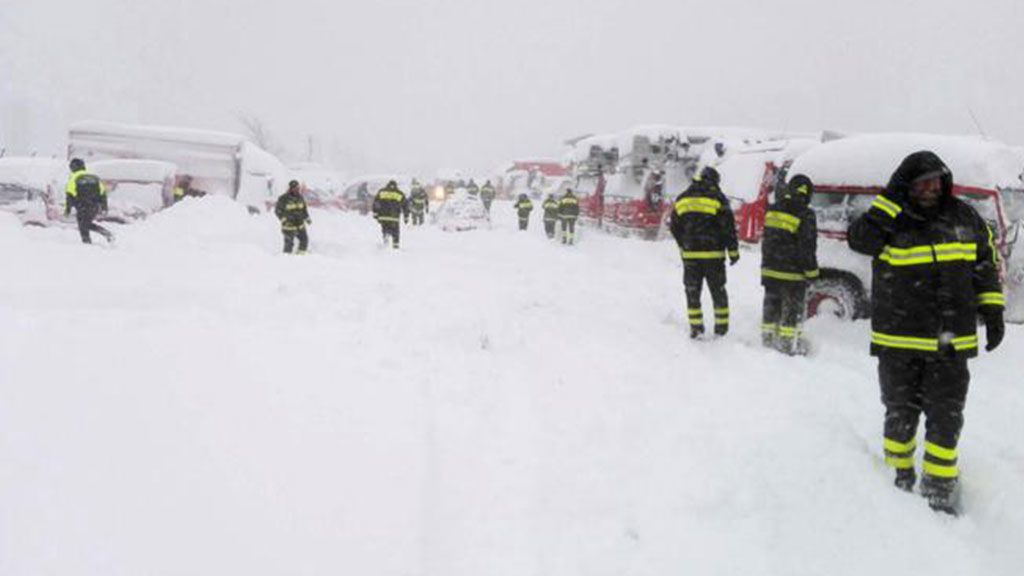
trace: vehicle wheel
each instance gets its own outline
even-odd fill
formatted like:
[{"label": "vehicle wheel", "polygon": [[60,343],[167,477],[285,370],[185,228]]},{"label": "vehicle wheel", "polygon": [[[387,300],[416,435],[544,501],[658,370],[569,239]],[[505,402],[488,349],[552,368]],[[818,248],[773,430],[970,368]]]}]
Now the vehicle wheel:
[{"label": "vehicle wheel", "polygon": [[828,278],[813,282],[808,289],[807,300],[807,318],[819,315],[830,315],[843,320],[853,320],[859,317],[860,300],[858,287],[852,282],[843,278]]}]

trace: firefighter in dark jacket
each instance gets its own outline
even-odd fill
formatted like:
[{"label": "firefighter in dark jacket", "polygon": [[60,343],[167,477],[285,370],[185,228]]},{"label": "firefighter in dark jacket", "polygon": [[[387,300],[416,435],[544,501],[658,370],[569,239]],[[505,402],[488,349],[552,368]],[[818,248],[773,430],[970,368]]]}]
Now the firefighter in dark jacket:
[{"label": "firefighter in dark jacket", "polygon": [[487,180],[480,189],[480,197],[486,211],[490,213],[491,206],[496,195],[496,190],[490,180]]},{"label": "firefighter in dark jacket", "polygon": [[885,409],[883,445],[887,464],[896,469],[896,486],[911,492],[916,480],[914,458],[919,417],[924,413],[925,425],[921,491],[935,510],[956,514],[959,476],[957,450],[969,380],[968,359],[978,355],[979,339],[976,333],[979,315],[986,325],[986,351],[993,351],[1004,336],[1003,312],[1005,301],[999,278],[999,259],[991,229],[972,207],[952,195],[953,179],[949,169],[934,152],[921,151],[906,157],[894,173],[885,191],[877,196],[867,213],[850,224],[848,242],[853,250],[873,257],[871,354],[878,357],[881,396]]},{"label": "firefighter in dark jacket", "polygon": [[559,216],[559,201],[555,198],[553,194],[549,194],[542,205],[543,211],[543,216],[545,232],[549,239],[554,239],[556,232],[556,226]]},{"label": "firefighter in dark jacket", "polygon": [[739,260],[738,244],[733,214],[727,199],[719,187],[719,174],[713,167],[705,167],[693,180],[690,186],[676,198],[670,220],[670,230],[680,249],[684,270],[684,282],[687,304],[687,312],[691,338],[698,338],[705,333],[701,304],[702,285],[707,282],[713,300],[716,335],[726,335],[729,327],[729,308],[726,281],[725,258],[733,265]]},{"label": "firefighter in dark jacket", "polygon": [[424,215],[429,212],[429,198],[427,193],[423,186],[417,182],[413,181],[409,198],[409,202],[413,225],[418,226],[424,224]]},{"label": "firefighter in dark jacket", "polygon": [[533,209],[533,204],[526,194],[520,194],[517,201],[514,206],[517,211],[519,226],[519,231],[525,231],[528,227],[530,215]]},{"label": "firefighter in dark jacket", "polygon": [[275,208],[275,213],[281,224],[281,228],[284,239],[284,253],[292,253],[295,239],[298,238],[298,247],[297,254],[305,254],[308,247],[308,240],[307,225],[311,223],[306,202],[301,194],[300,183],[293,179],[289,184],[288,190],[278,198]]},{"label": "firefighter in dark jacket", "polygon": [[761,243],[762,255],[761,282],[765,290],[763,309],[762,338],[764,345],[791,355],[806,353],[806,347],[800,337],[800,329],[804,315],[807,284],[819,276],[816,254],[817,242],[816,216],[809,205],[814,186],[807,176],[801,174],[793,177],[788,186],[780,187],[775,203],[768,207],[765,217],[764,235]]},{"label": "firefighter in dark jacket", "polygon": [[84,161],[78,158],[73,158],[70,162],[69,166],[71,173],[66,185],[65,216],[69,216],[73,207],[75,211],[78,228],[82,242],[87,244],[91,244],[91,236],[90,232],[94,231],[102,235],[109,242],[113,242],[113,234],[108,230],[98,225],[94,221],[98,215],[107,211],[108,207],[107,191],[105,186],[99,177],[87,171]]},{"label": "firefighter in dark jacket", "polygon": [[373,216],[380,223],[384,245],[388,244],[389,238],[394,249],[398,249],[400,242],[400,223],[403,218],[407,225],[409,221],[409,206],[405,194],[399,189],[396,181],[390,180],[385,187],[379,190],[373,201]]},{"label": "firefighter in dark jacket", "polygon": [[558,216],[561,223],[562,243],[570,245],[574,244],[575,240],[575,225],[579,215],[579,203],[571,188],[567,188],[564,194],[559,200]]}]

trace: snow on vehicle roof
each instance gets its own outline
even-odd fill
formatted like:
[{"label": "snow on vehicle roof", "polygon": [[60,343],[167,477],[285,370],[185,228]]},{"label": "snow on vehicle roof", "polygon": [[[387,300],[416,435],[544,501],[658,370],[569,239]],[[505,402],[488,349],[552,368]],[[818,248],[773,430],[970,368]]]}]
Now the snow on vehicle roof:
[{"label": "snow on vehicle roof", "polygon": [[54,182],[61,183],[69,173],[66,161],[49,158],[23,157],[5,157],[0,159],[0,182],[17,184],[33,188],[43,189]]},{"label": "snow on vehicle roof", "polygon": [[200,143],[221,146],[237,146],[246,140],[243,136],[232,133],[188,128],[144,125],[124,124],[112,122],[88,120],[75,123],[70,127],[69,132],[74,140],[76,135],[85,135],[94,134],[123,136],[141,139],[156,139],[174,141]]},{"label": "snow on vehicle roof", "polygon": [[767,162],[774,161],[778,154],[777,150],[772,151],[760,150],[760,151],[744,152],[728,155],[716,168],[721,176],[720,187],[725,195],[746,201],[752,201],[757,198]]},{"label": "snow on vehicle roof", "polygon": [[174,163],[152,160],[140,160],[127,159],[123,160],[102,160],[89,163],[88,168],[103,179],[108,180],[161,182],[175,175],[177,167]]},{"label": "snow on vehicle roof", "polygon": [[816,184],[838,186],[884,187],[901,161],[911,153],[922,150],[932,150],[950,167],[956,184],[989,189],[1000,187],[1022,187],[1021,173],[1024,168],[1024,152],[994,141],[985,140],[979,137],[920,134],[873,134],[855,136],[828,142],[815,147],[798,157],[789,171],[790,176],[801,173],[809,176]]}]

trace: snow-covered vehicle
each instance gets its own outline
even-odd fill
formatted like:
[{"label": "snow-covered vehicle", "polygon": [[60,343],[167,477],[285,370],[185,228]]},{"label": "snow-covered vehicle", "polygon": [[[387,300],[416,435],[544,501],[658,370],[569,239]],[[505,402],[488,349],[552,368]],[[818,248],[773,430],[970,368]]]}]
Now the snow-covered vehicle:
[{"label": "snow-covered vehicle", "polygon": [[59,219],[63,209],[62,196],[68,172],[67,164],[62,160],[30,157],[0,157],[0,209],[15,214],[23,224],[45,226],[50,222]]},{"label": "snow-covered vehicle", "polygon": [[457,188],[452,195],[447,198],[440,207],[433,211],[433,220],[443,231],[464,231],[490,227],[490,220],[487,212],[479,197],[470,195],[464,188]]},{"label": "snow-covered vehicle", "polygon": [[549,193],[554,193],[563,188],[568,178],[568,171],[566,167],[554,160],[517,160],[505,169],[497,180],[497,188],[499,197],[506,199],[515,199],[521,194],[527,194],[529,198],[538,199]]},{"label": "snow-covered vehicle", "polygon": [[88,165],[89,170],[97,175],[107,186],[109,212],[100,219],[124,222],[143,218],[172,204],[177,167],[173,163],[151,160],[101,160]]},{"label": "snow-covered vehicle", "polygon": [[315,163],[302,163],[288,166],[291,173],[291,178],[300,181],[303,187],[302,193],[308,205],[312,207],[331,209],[345,209],[344,202],[342,198],[342,193],[345,186],[345,181],[341,174]]},{"label": "snow-covered vehicle", "polygon": [[811,149],[797,158],[789,169],[790,174],[807,174],[815,182],[815,194],[811,201],[817,216],[820,237],[818,255],[821,276],[808,290],[808,314],[813,315],[826,310],[841,317],[856,318],[869,316],[871,260],[850,250],[846,243],[846,231],[851,221],[868,210],[875,196],[884,189],[892,172],[907,155],[920,150],[931,150],[946,162],[954,176],[954,194],[970,203],[989,224],[993,231],[1002,266],[1001,275],[1007,297],[1007,321],[1024,322],[1024,250],[1019,249],[1024,218],[1024,151],[974,137],[941,136],[914,134],[880,134],[856,136],[826,143]]},{"label": "snow-covered vehicle", "polygon": [[228,196],[256,211],[266,210],[287,187],[288,171],[278,159],[241,136],[236,134],[184,128],[132,125],[93,121],[74,124],[69,131],[68,158],[80,157],[90,166],[100,160],[119,160],[128,159],[160,161],[175,165],[179,175],[190,177],[194,187],[208,194]]}]

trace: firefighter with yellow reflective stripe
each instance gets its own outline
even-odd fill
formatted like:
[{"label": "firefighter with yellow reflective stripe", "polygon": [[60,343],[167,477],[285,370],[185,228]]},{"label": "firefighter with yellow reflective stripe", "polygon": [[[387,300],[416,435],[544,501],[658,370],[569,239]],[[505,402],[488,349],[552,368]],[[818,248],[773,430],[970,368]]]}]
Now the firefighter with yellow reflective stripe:
[{"label": "firefighter with yellow reflective stripe", "polygon": [[413,226],[421,226],[424,222],[425,214],[429,213],[429,198],[425,189],[418,181],[414,179],[411,184],[409,203]]},{"label": "firefighter with yellow reflective stripe", "polygon": [[275,207],[275,213],[281,224],[281,228],[284,239],[284,253],[292,253],[295,240],[299,239],[297,254],[305,254],[308,247],[308,240],[307,225],[311,223],[306,202],[301,193],[300,183],[293,179],[289,184],[288,190],[278,198]]},{"label": "firefighter with yellow reflective stripe", "polygon": [[713,167],[705,167],[693,180],[690,186],[675,199],[670,219],[670,230],[679,247],[684,269],[684,281],[691,338],[700,338],[704,333],[704,326],[701,299],[703,284],[707,282],[714,306],[715,334],[721,336],[729,331],[729,308],[726,280],[725,259],[729,259],[731,266],[739,260],[738,245],[733,213],[727,199],[719,187],[720,176]]},{"label": "firefighter with yellow reflective stripe", "polygon": [[400,223],[403,219],[408,224],[410,215],[408,202],[405,195],[399,188],[395,180],[390,180],[377,194],[374,199],[372,209],[374,217],[380,224],[385,247],[389,242],[389,238],[394,249],[398,249],[400,241]]},{"label": "firefighter with yellow reflective stripe", "polygon": [[530,215],[533,209],[533,204],[532,202],[525,193],[519,195],[517,201],[513,206],[517,212],[519,227],[519,231],[526,231],[528,227]]},{"label": "firefighter with yellow reflective stripe", "polygon": [[764,234],[761,244],[762,254],[761,282],[765,290],[763,307],[762,338],[763,344],[790,355],[806,353],[806,346],[800,334],[805,308],[805,299],[808,282],[818,277],[816,216],[808,205],[813,192],[813,184],[807,176],[800,174],[793,177],[788,185],[778,190],[776,201],[766,211]]},{"label": "firefighter with yellow reflective stripe", "polygon": [[559,210],[560,204],[553,194],[549,194],[542,205],[543,211],[543,217],[545,232],[549,239],[554,239],[556,232],[556,227],[559,217]]},{"label": "firefighter with yellow reflective stripe", "polygon": [[959,475],[957,450],[969,380],[968,359],[978,355],[979,340],[976,331],[979,315],[986,324],[986,351],[997,348],[1004,336],[1003,311],[1005,302],[999,279],[999,258],[989,226],[970,205],[952,195],[953,177],[945,163],[932,152],[924,151],[909,155],[894,172],[885,191],[878,195],[867,213],[852,223],[847,236],[851,249],[873,257],[871,354],[878,356],[881,394],[885,407],[884,448],[887,463],[896,469],[896,486],[911,492],[916,481],[914,458],[919,417],[924,412],[925,428],[921,491],[933,509],[956,515]]},{"label": "firefighter with yellow reflective stripe", "polygon": [[573,192],[571,188],[567,188],[564,194],[559,200],[558,216],[561,223],[562,243],[570,245],[574,244],[576,235],[575,232],[575,225],[579,215],[579,204],[578,199]]},{"label": "firefighter with yellow reflective stripe", "polygon": [[91,244],[91,232],[94,231],[102,235],[108,242],[113,242],[113,234],[105,228],[96,224],[94,220],[98,215],[106,212],[108,208],[107,192],[105,186],[98,176],[87,171],[84,161],[78,158],[70,160],[69,168],[71,173],[65,188],[66,195],[65,202],[65,216],[69,216],[73,207],[74,209],[82,243]]}]

